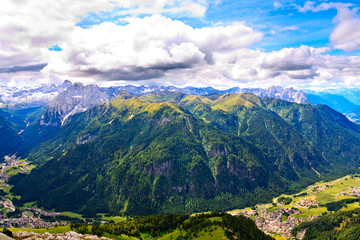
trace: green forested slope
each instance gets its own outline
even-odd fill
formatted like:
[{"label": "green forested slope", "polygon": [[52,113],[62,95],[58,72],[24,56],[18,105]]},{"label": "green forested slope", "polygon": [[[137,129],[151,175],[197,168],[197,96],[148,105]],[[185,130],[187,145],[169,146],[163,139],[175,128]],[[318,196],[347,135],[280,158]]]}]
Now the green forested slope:
[{"label": "green forested slope", "polygon": [[98,225],[94,224],[90,226],[86,224],[72,224],[71,228],[80,233],[91,233],[99,236],[103,235],[112,236],[125,236],[137,239],[147,239],[153,238],[161,240],[172,239],[182,240],[201,239],[223,239],[264,240],[270,240],[275,239],[270,236],[260,231],[252,220],[243,216],[233,216],[223,213],[210,213],[208,214],[202,214],[191,216],[183,214],[157,215],[153,215],[133,218],[114,224]]},{"label": "green forested slope", "polygon": [[22,139],[17,132],[14,126],[5,118],[4,114],[5,113],[0,110],[0,156],[1,160],[4,155],[8,154],[12,154],[16,153],[18,146],[22,144],[23,143]]},{"label": "green forested slope", "polygon": [[302,240],[358,240],[360,237],[360,208],[355,210],[349,211],[344,212],[342,211],[323,216],[309,222],[304,222],[294,228],[293,232],[292,232],[294,236],[303,237]]},{"label": "green forested slope", "polygon": [[[166,92],[144,96],[140,99],[123,92],[116,99],[73,117],[70,122],[54,130],[58,134],[51,134],[30,150],[28,158],[43,165],[18,182],[12,191],[22,196],[22,201],[38,201],[39,205],[48,208],[77,211],[88,213],[107,212],[118,215],[123,213],[131,215],[213,210],[222,211],[266,201],[278,193],[296,189],[314,181],[328,177],[334,177],[355,171],[359,165],[359,126],[348,121],[340,114],[323,106],[314,108],[307,104],[297,104],[275,99],[263,99],[251,94],[232,94],[214,95],[205,97]],[[35,127],[28,130],[28,134],[34,131]],[[45,133],[49,128],[42,127]]]},{"label": "green forested slope", "polygon": [[[62,130],[57,141],[67,142],[73,140],[76,144],[58,157],[51,160],[22,180],[14,187],[14,192],[22,195],[22,201],[39,200],[39,203],[47,208],[88,212],[105,212],[133,214],[145,214],[161,212],[179,212],[214,209],[223,210],[261,200],[267,199],[280,190],[286,182],[270,171],[274,167],[258,148],[235,135],[218,130],[184,112],[174,105],[167,103],[154,104],[132,97],[127,98],[118,98],[111,102],[79,115]],[[68,138],[64,139],[68,129],[74,129],[73,123],[79,128],[79,121],[85,125],[76,132],[76,140],[73,134]],[[255,195],[255,191],[266,195]],[[254,196],[242,199],[245,195]],[[90,122],[80,119],[92,119]]]},{"label": "green forested slope", "polygon": [[[261,98],[249,93],[229,94],[206,96],[197,96],[185,95],[179,100],[176,95],[178,105],[217,128],[243,137],[248,141],[256,145],[274,161],[282,174],[295,180],[299,178],[306,178],[319,173],[323,176],[331,176],[336,173],[338,177],[345,172],[355,171],[359,165],[360,155],[360,127],[341,114],[324,105],[313,107],[308,104],[298,104],[285,101],[279,99]],[[143,97],[150,101],[156,96],[159,103],[159,94],[154,93]],[[164,93],[168,102],[172,93]]]}]

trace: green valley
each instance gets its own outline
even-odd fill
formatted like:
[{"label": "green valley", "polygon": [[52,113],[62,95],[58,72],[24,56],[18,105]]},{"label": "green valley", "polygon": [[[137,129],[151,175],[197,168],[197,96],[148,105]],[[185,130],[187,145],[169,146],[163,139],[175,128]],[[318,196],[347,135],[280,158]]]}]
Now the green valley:
[{"label": "green valley", "polygon": [[[73,222],[70,226],[54,228],[49,230],[43,229],[36,230],[28,229],[10,229],[14,231],[33,231],[39,233],[48,232],[52,233],[67,232],[71,230],[84,234],[93,234],[114,239],[148,239],[239,239],[235,236],[241,236],[245,239],[289,239],[294,236],[306,239],[329,239],[327,238],[318,238],[323,235],[328,237],[332,235],[336,239],[356,239],[356,230],[358,226],[357,216],[360,208],[360,175],[350,175],[328,182],[321,181],[309,186],[302,191],[289,195],[283,194],[273,199],[271,203],[258,204],[250,208],[233,210],[226,213],[212,213],[182,214],[157,215],[130,217],[109,217],[102,214],[90,219],[83,218],[78,214],[67,212],[60,213],[73,219],[63,218],[67,223],[77,219],[84,221],[80,223]],[[261,231],[265,232],[268,236],[262,234]],[[88,221],[93,221],[90,225]]]}]

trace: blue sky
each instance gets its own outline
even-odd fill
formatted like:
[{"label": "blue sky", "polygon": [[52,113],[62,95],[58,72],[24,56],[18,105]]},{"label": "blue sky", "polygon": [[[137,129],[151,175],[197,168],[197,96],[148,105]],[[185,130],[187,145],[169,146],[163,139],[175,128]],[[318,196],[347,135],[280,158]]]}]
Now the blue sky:
[{"label": "blue sky", "polygon": [[[195,28],[199,28],[206,27],[218,24],[226,24],[236,21],[245,22],[250,26],[257,30],[265,33],[265,39],[252,47],[257,48],[261,48],[268,51],[280,50],[287,47],[298,47],[302,45],[306,45],[316,47],[328,47],[330,44],[329,37],[334,27],[333,19],[337,14],[337,8],[331,8],[328,10],[315,12],[311,11],[301,12],[296,8],[304,6],[307,1],[265,1],[261,0],[245,1],[221,0],[223,1],[212,1],[207,3],[207,9],[205,15],[200,17],[195,17],[183,12],[172,14],[162,14],[170,18],[179,20]],[[110,12],[90,13],[76,25],[86,28],[108,21],[120,24],[122,18],[131,16],[131,14],[122,15],[121,12],[129,9],[117,7]],[[360,6],[359,1],[337,1],[337,3],[342,3],[352,5],[348,8],[354,9]],[[355,53],[332,49],[330,54],[343,54],[347,55]],[[328,3],[331,1],[312,1],[316,4]],[[140,14],[139,17],[144,17],[152,14]]]},{"label": "blue sky", "polygon": [[41,0],[25,1],[4,0],[0,14],[0,85],[24,85],[46,83],[58,83],[66,79],[88,83],[96,83],[104,85],[135,84],[163,84],[224,87],[240,86],[245,87],[266,87],[271,85],[290,86],[302,88],[358,87],[360,71],[360,5],[358,1],[326,1],[322,0],[306,1],[284,0],[269,1],[191,0],[182,1],[176,0],[95,0],[90,2],[65,0],[50,5]]}]

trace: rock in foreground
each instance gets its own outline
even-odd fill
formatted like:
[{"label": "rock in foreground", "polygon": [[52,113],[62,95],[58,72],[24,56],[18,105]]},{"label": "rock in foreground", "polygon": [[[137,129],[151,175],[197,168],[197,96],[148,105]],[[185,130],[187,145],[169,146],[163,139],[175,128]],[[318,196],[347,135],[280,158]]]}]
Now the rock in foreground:
[{"label": "rock in foreground", "polygon": [[110,238],[103,237],[99,238],[99,237],[95,235],[83,234],[79,234],[75,232],[72,231],[64,233],[55,234],[51,234],[47,232],[42,234],[40,234],[32,232],[18,231],[20,232],[15,232],[13,233],[14,237],[14,239],[19,240],[42,240],[40,239],[49,240],[77,240],[83,240],[81,239],[88,240],[96,240],[101,239],[105,240],[109,239],[110,240]]}]

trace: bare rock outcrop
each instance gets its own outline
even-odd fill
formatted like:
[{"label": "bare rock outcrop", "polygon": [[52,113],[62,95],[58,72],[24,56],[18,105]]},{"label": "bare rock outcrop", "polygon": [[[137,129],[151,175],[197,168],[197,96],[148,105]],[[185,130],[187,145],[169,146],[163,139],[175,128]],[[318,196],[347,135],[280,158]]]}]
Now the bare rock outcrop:
[{"label": "bare rock outcrop", "polygon": [[109,238],[103,237],[99,237],[95,235],[84,234],[80,234],[72,231],[64,233],[52,234],[46,232],[42,234],[32,232],[18,231],[20,232],[15,232],[13,233],[14,237],[14,239],[19,240],[101,240],[112,240]]}]

